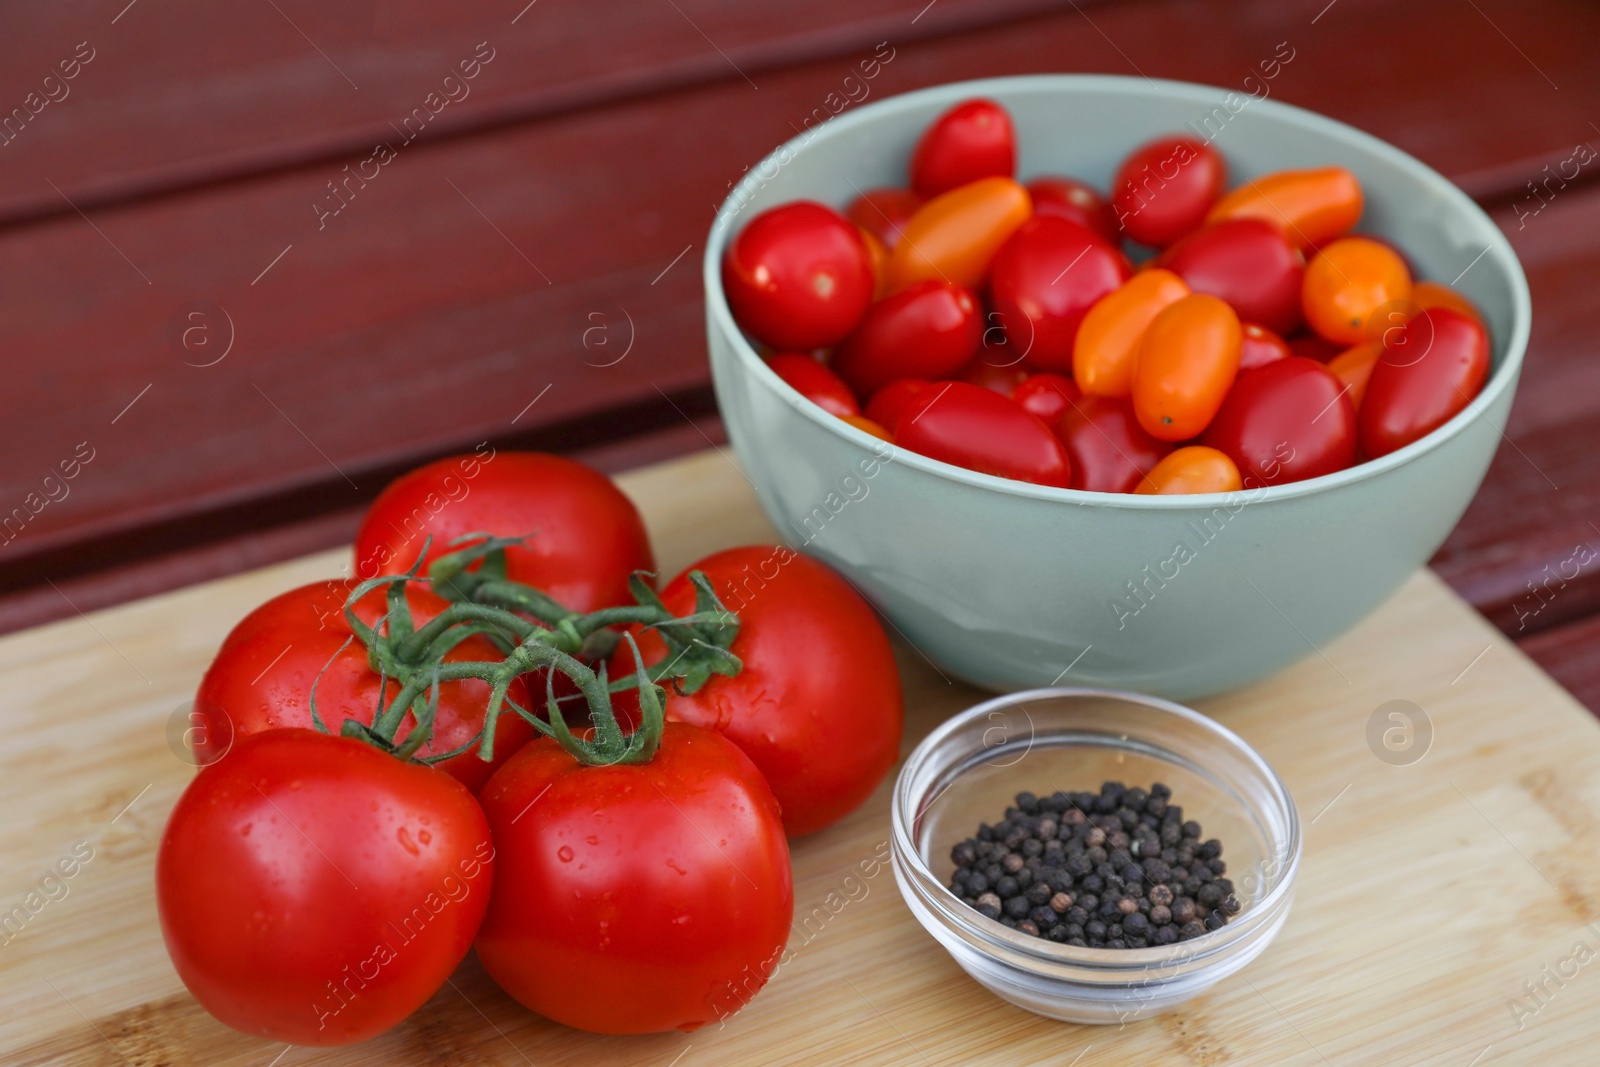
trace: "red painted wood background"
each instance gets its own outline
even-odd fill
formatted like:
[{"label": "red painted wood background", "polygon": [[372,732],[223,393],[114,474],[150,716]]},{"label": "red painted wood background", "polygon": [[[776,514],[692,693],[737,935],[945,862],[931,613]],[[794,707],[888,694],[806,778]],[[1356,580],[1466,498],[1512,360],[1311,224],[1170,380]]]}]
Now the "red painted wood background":
[{"label": "red painted wood background", "polygon": [[[1474,506],[1434,561],[1435,569],[1582,698],[1600,709],[1600,566],[1572,567],[1580,544],[1600,551],[1600,379],[1590,338],[1599,333],[1600,188],[1587,168],[1567,184],[1538,185],[1581,143],[1600,145],[1600,10],[1574,0],[1241,0],[1229,3],[1170,0],[818,0],[802,5],[705,0],[513,0],[503,6],[421,1],[214,5],[192,0],[99,0],[88,4],[15,6],[0,37],[0,438],[0,515],[24,503],[62,461],[93,451],[67,489],[0,545],[0,628],[12,629],[344,541],[364,504],[399,470],[478,442],[567,451],[614,470],[721,440],[707,377],[697,259],[714,207],[741,172],[783,138],[882,41],[895,56],[871,84],[875,97],[954,79],[1027,72],[1094,71],[1236,84],[1283,40],[1296,49],[1273,94],[1372,131],[1442,170],[1492,211],[1524,259],[1536,303],[1533,344],[1505,444]],[[599,341],[623,342],[632,320],[632,354],[613,367]],[[383,166],[364,165],[379,140],[397,144],[414,134]]]}]

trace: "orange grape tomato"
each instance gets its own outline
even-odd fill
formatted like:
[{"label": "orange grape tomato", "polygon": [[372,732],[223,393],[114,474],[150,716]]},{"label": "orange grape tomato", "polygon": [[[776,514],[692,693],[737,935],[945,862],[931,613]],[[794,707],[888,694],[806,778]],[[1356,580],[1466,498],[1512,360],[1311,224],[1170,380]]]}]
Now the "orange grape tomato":
[{"label": "orange grape tomato", "polygon": [[869,262],[874,280],[874,290],[873,299],[877,300],[886,294],[886,267],[888,252],[884,244],[871,230],[858,226],[858,230],[867,249]]},{"label": "orange grape tomato", "polygon": [[1364,204],[1362,189],[1354,174],[1341,167],[1326,167],[1310,170],[1284,171],[1245,181],[1213,206],[1206,219],[1209,224],[1227,219],[1258,218],[1269,222],[1283,230],[1290,241],[1304,252],[1350,230],[1360,218]]},{"label": "orange grape tomato", "polygon": [[1364,342],[1353,346],[1328,362],[1326,366],[1347,388],[1352,405],[1358,411],[1375,363],[1382,349],[1381,343]]},{"label": "orange grape tomato", "polygon": [[997,250],[1032,215],[1032,201],[1025,187],[1008,177],[987,177],[929,199],[906,224],[898,242],[891,248],[886,269],[890,292],[919,281],[933,278],[972,288],[980,285]]},{"label": "orange grape tomato", "polygon": [[1483,324],[1482,315],[1471,301],[1455,289],[1441,283],[1426,281],[1414,283],[1409,297],[1418,310],[1440,307],[1454,310]]},{"label": "orange grape tomato", "polygon": [[1354,345],[1368,339],[1368,325],[1373,313],[1389,304],[1410,300],[1412,287],[1410,273],[1401,257],[1385,244],[1362,237],[1339,239],[1323,247],[1308,263],[1302,285],[1302,308],[1307,322],[1316,333],[1329,340],[1346,345]]},{"label": "orange grape tomato", "polygon": [[1140,341],[1147,327],[1162,310],[1189,294],[1189,288],[1180,277],[1169,270],[1153,268],[1137,273],[1117,289],[1103,297],[1090,308],[1079,325],[1073,349],[1072,364],[1074,378],[1084,393],[1105,396],[1128,396],[1132,391]]},{"label": "orange grape tomato", "polygon": [[1242,327],[1235,311],[1218,297],[1192,293],[1165,307],[1149,325],[1141,341],[1132,394],[1135,412],[1142,427],[1156,439],[1180,441],[1198,436],[1214,418],[1237,374],[1242,351]]},{"label": "orange grape tomato", "polygon": [[1142,479],[1134,493],[1145,495],[1178,495],[1233,492],[1242,489],[1241,476],[1233,460],[1218,449],[1197,445],[1177,449],[1166,456]]},{"label": "orange grape tomato", "polygon": [[892,437],[886,429],[879,423],[867,417],[858,415],[852,416],[840,416],[845,422],[871,435],[886,441],[892,441]]}]

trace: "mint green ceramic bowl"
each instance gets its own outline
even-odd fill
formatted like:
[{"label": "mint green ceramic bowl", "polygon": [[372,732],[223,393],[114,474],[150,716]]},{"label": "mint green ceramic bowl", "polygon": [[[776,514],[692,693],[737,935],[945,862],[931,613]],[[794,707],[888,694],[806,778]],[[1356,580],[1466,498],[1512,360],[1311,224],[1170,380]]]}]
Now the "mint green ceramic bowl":
[{"label": "mint green ceramic bowl", "polygon": [[[1375,608],[1436,550],[1467,507],[1503,435],[1529,333],[1530,303],[1524,274],[1501,231],[1460,190],[1418,160],[1358,130],[1300,109],[1211,87],[1124,77],[1060,75],[1007,78],[944,85],[849,110],[780,147],[737,186],[714,220],[704,260],[711,365],[719,406],[734,448],[768,516],[788,542],[841,570],[918,650],[947,673],[999,691],[1063,684],[1106,686],[1188,700],[1252,682],[1317,651]],[[1064,172],[1106,188],[1119,159],[1142,140],[1177,130],[1212,134],[1236,181],[1277,170],[1339,164],[1356,173],[1368,197],[1361,230],[1383,235],[1402,247],[1422,277],[1456,284],[1487,316],[1495,348],[1491,378],[1473,405],[1428,437],[1379,460],[1324,477],[1245,493],[1181,497],[1109,495],[1036,486],[980,474],[890,447],[807,402],[764,365],[731,317],[720,282],[720,262],[728,240],[758,211],[802,197],[844,207],[861,189],[904,184],[908,155],[926,123],[957,101],[980,94],[1000,101],[1016,120],[1020,177]]]}]

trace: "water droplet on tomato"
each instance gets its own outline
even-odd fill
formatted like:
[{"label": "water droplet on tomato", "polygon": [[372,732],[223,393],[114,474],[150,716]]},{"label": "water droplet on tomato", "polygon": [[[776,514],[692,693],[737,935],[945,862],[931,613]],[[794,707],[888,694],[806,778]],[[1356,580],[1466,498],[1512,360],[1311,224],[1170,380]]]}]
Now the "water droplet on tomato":
[{"label": "water droplet on tomato", "polygon": [[413,855],[419,855],[419,850],[416,844],[413,840],[408,829],[403,827],[397,831],[397,839],[402,847],[409,853]]},{"label": "water droplet on tomato", "polygon": [[418,834],[418,841],[425,846],[431,843],[431,832],[427,830],[421,830]]},{"label": "water droplet on tomato", "polygon": [[558,858],[563,862],[571,862],[574,858],[574,852],[569,846],[563,845],[558,849],[557,854]]}]

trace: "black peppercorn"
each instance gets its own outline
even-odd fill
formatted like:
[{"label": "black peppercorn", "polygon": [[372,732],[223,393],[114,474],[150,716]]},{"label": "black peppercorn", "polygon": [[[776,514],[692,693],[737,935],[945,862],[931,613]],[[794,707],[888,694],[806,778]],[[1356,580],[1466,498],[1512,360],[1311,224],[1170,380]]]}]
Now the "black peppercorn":
[{"label": "black peppercorn", "polygon": [[994,885],[994,890],[1004,899],[1008,899],[1018,894],[1019,887],[1016,879],[1009,874],[998,879]]}]

